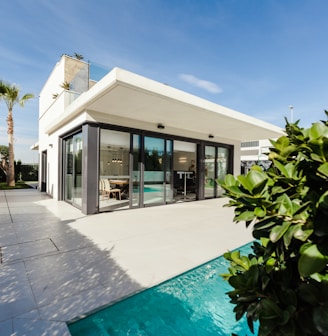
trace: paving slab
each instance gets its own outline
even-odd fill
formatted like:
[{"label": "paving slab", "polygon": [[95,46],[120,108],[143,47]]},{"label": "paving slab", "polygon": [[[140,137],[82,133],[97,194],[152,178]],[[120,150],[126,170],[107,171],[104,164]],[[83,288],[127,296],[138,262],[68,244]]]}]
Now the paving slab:
[{"label": "paving slab", "polygon": [[112,212],[86,216],[79,210],[64,202],[59,202],[34,189],[29,190],[1,191],[0,196],[4,202],[0,207],[0,246],[1,250],[0,279],[0,335],[69,335],[65,322],[86,314],[146,288],[153,286],[221,255],[228,250],[245,244],[252,240],[251,231],[232,223],[233,209],[221,207],[228,201],[221,199],[217,199],[156,207]]},{"label": "paving slab", "polygon": [[0,322],[5,320],[22,314],[30,311],[37,308],[32,290],[26,273],[25,266],[23,262],[19,262],[0,266],[0,282],[1,286],[0,293]]}]

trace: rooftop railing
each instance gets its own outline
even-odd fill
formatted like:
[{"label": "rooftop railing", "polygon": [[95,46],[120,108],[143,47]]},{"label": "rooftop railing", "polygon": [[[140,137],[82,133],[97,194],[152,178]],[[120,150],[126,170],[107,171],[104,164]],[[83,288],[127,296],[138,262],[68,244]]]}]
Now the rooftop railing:
[{"label": "rooftop railing", "polygon": [[107,75],[110,70],[109,68],[99,64],[89,61],[88,60],[89,68],[89,80],[95,81],[97,82],[101,80],[105,75]]},{"label": "rooftop railing", "polygon": [[88,61],[81,63],[78,69],[73,77],[70,82],[70,90],[65,92],[68,92],[71,97],[65,102],[69,105],[76,99],[84,92],[88,91],[94,83],[99,81],[106,75],[107,75],[110,70],[104,66],[93,62]]},{"label": "rooftop railing", "polygon": [[48,107],[43,112],[43,114],[52,109],[60,107],[61,109],[65,109],[73,102],[83,93],[89,90],[93,85],[99,81],[109,73],[110,69],[102,65],[89,61],[85,61],[81,60],[71,59],[69,65],[69,69],[66,75],[66,81],[67,87],[61,87],[65,90],[59,93],[53,93],[53,101],[49,101],[50,103]]}]

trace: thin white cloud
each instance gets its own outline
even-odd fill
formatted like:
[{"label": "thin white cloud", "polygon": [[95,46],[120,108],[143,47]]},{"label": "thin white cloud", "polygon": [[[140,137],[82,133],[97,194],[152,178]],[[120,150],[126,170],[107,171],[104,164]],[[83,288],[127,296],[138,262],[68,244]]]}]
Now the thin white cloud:
[{"label": "thin white cloud", "polygon": [[211,93],[221,93],[222,91],[222,89],[216,84],[212,82],[206,80],[200,79],[193,75],[189,74],[180,74],[179,77],[182,80],[194,86],[205,90]]}]

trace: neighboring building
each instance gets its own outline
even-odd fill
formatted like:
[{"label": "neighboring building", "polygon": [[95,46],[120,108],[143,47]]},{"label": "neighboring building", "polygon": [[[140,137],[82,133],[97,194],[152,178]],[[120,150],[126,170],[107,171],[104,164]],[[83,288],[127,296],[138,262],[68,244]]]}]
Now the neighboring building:
[{"label": "neighboring building", "polygon": [[269,139],[261,140],[254,140],[241,143],[241,173],[246,174],[253,165],[257,165],[261,166],[265,171],[270,167],[271,163],[268,159],[267,155],[270,151],[270,147],[272,147],[271,143]]},{"label": "neighboring building", "polygon": [[[283,131],[275,126],[205,100],[169,86],[121,69],[115,68],[97,82],[92,81],[90,64],[64,55],[56,65],[40,93],[39,130],[40,174],[39,188],[59,200],[63,200],[81,209],[84,214],[90,214],[118,209],[125,209],[218,197],[222,191],[215,181],[228,173],[240,174],[240,143],[256,139],[279,137]],[[69,84],[69,90],[62,89],[63,83]]]}]

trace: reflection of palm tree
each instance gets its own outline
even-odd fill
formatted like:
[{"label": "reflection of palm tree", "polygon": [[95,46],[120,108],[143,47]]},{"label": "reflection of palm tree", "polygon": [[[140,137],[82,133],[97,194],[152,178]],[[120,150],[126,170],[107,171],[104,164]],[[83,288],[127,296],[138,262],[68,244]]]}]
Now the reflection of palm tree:
[{"label": "reflection of palm tree", "polygon": [[11,85],[0,80],[0,98],[6,103],[8,110],[7,122],[8,144],[8,165],[7,182],[8,186],[15,186],[15,178],[14,155],[14,147],[13,143],[14,137],[14,129],[13,112],[13,108],[17,103],[23,107],[25,102],[30,99],[35,97],[30,93],[26,94],[21,97],[19,95],[20,91],[18,87],[14,85]]},{"label": "reflection of palm tree", "polygon": [[218,162],[218,168],[217,166],[218,172],[217,177],[219,180],[223,180],[227,172],[225,171],[224,166],[224,162],[220,160]]},{"label": "reflection of palm tree", "polygon": [[152,152],[146,152],[145,157],[145,164],[147,168],[147,170],[157,171],[161,171],[162,170],[162,166],[161,161],[162,157],[159,154],[157,150],[153,150]]}]

